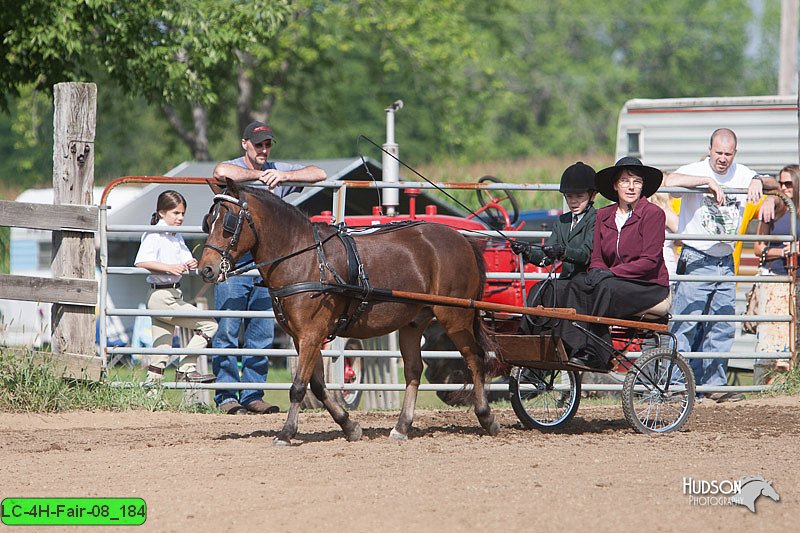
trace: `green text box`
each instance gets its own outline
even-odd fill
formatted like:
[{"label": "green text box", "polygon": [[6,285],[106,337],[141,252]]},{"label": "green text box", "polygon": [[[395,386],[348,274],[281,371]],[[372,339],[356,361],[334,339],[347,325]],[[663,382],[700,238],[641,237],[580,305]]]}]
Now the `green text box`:
[{"label": "green text box", "polygon": [[5,498],[0,505],[0,514],[4,525],[140,525],[145,522],[147,514],[146,502],[140,498]]}]

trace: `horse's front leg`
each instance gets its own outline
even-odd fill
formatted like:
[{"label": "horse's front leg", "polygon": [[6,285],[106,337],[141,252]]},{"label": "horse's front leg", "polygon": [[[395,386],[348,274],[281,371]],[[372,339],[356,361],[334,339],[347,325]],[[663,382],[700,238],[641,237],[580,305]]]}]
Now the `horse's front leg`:
[{"label": "horse's front leg", "polygon": [[[331,415],[344,431],[347,440],[352,441],[359,440],[363,434],[359,425],[350,419],[348,413],[330,398],[324,386],[324,377],[321,351],[322,339],[316,342],[300,341],[296,339],[295,343],[298,348],[299,360],[289,393],[290,403],[286,421],[282,429],[274,439],[274,445],[289,445],[297,432],[299,415],[301,404],[307,392],[307,385],[311,382],[313,392],[323,403]],[[305,348],[310,345],[314,348]]]},{"label": "horse's front leg", "polygon": [[298,353],[298,363],[289,393],[290,405],[285,423],[282,429],[276,436],[274,440],[274,445],[291,445],[291,439],[297,434],[299,414],[302,402],[307,390],[307,386],[316,366],[322,367],[322,363],[320,350],[322,343],[321,339],[316,343],[294,338],[295,343]]},{"label": "horse's front leg", "polygon": [[334,420],[342,429],[347,440],[352,442],[360,440],[362,436],[362,430],[359,424],[351,419],[347,411],[340,405],[336,402],[325,386],[324,377],[324,365],[321,364],[316,366],[313,374],[311,378],[311,387],[314,394],[325,407]]}]

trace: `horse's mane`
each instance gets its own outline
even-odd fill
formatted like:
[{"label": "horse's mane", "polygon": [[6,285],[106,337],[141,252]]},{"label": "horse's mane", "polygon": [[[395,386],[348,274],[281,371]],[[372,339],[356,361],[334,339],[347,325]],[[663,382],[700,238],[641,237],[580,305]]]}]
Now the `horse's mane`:
[{"label": "horse's mane", "polygon": [[297,223],[306,226],[312,225],[306,214],[293,205],[283,200],[265,188],[248,185],[238,186],[238,189],[246,193],[267,204],[271,210],[278,212],[281,218],[288,217],[296,219]]},{"label": "horse's mane", "polygon": [[751,476],[749,476],[745,477],[740,480],[741,486],[743,487],[747,484],[754,481],[759,481],[764,482],[769,484],[771,483],[761,476],[755,475]]}]

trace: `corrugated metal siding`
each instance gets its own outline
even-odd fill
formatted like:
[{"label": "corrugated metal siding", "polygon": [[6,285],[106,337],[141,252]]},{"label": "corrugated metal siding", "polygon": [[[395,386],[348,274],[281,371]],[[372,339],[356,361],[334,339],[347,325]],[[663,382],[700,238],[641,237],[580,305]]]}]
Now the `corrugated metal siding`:
[{"label": "corrugated metal siding", "polygon": [[640,143],[641,157],[644,163],[666,170],[673,170],[684,164],[706,157],[711,132],[720,127],[728,127],[736,132],[738,139],[738,150],[736,161],[762,173],[777,173],[784,165],[798,162],[798,122],[796,96],[782,97],[688,98],[679,99],[629,100],[620,113],[617,134],[616,158],[628,155],[628,131],[641,130]]}]

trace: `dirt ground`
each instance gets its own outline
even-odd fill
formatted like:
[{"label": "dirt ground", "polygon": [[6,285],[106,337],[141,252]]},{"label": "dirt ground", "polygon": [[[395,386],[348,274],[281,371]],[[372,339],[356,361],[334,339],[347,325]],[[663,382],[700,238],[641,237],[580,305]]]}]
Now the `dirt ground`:
[{"label": "dirt ground", "polygon": [[[472,531],[487,528],[511,531],[591,529],[597,531],[793,531],[800,516],[800,471],[797,458],[800,437],[800,396],[752,399],[734,404],[699,403],[684,432],[648,438],[628,429],[620,407],[580,407],[575,419],[555,434],[522,429],[511,409],[496,410],[503,428],[496,438],[485,436],[470,410],[418,411],[410,441],[399,443],[388,440],[397,412],[353,412],[365,431],[363,440],[349,444],[325,412],[302,413],[295,446],[278,448],[270,444],[286,415],[244,416],[135,412],[77,412],[55,415],[0,414],[0,497],[142,497],[148,502],[148,522],[136,530],[167,531],[295,530],[300,531]],[[683,490],[684,477],[699,480],[736,480],[757,474],[772,482],[780,501],[759,497],[754,514],[742,506],[692,505]]]}]

